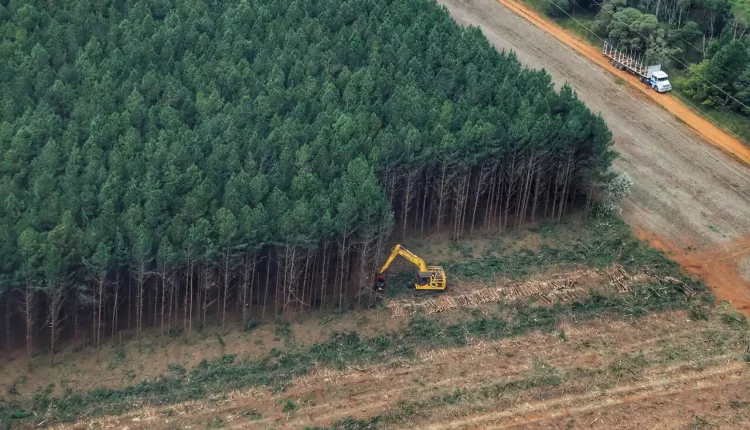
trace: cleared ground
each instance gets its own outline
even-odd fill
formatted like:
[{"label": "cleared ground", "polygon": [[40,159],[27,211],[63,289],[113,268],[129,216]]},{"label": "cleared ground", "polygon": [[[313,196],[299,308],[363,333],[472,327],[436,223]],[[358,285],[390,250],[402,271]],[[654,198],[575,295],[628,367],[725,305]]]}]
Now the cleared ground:
[{"label": "cleared ground", "polygon": [[0,418],[10,419],[14,428],[36,428],[55,423],[55,428],[96,429],[258,428],[297,429],[316,426],[343,429],[432,428],[682,428],[708,425],[737,428],[750,421],[750,407],[745,394],[750,387],[750,369],[746,362],[750,324],[727,304],[713,305],[704,287],[682,274],[677,266],[633,238],[628,227],[617,220],[574,218],[560,225],[545,224],[500,236],[488,231],[454,243],[437,236],[408,241],[418,254],[444,265],[451,274],[451,289],[439,295],[417,296],[408,286],[414,268],[400,261],[393,266],[388,298],[373,309],[302,315],[286,324],[266,324],[249,331],[232,325],[225,333],[214,323],[188,340],[181,336],[160,338],[157,330],[144,333],[140,341],[112,339],[99,352],[79,341],[65,346],[54,369],[48,366],[43,355],[36,358],[31,372],[22,357],[1,363],[0,392],[7,393],[5,410],[0,396]]},{"label": "cleared ground", "polygon": [[[440,0],[459,24],[479,26],[496,49],[513,50],[523,64],[533,68],[545,68],[558,85],[568,82],[592,111],[601,113],[614,135],[616,149],[621,156],[614,164],[615,170],[629,173],[634,182],[633,192],[625,208],[624,217],[640,234],[642,238],[667,251],[693,273],[706,276],[707,283],[723,298],[730,300],[734,306],[746,313],[750,312],[750,279],[741,269],[750,252],[747,242],[750,235],[750,168],[725,152],[703,140],[670,113],[650,102],[648,96],[624,83],[625,75],[612,68],[603,68],[495,0]],[[534,14],[511,0],[502,0],[525,14]],[[695,250],[704,253],[703,257],[716,256],[709,259],[695,257]],[[571,37],[563,33],[559,37],[563,39]],[[547,31],[562,31],[552,27]]]},{"label": "cleared ground", "polygon": [[[669,312],[628,321],[603,319],[579,325],[561,325],[556,333],[531,335],[497,341],[472,341],[467,347],[420,351],[418,358],[350,368],[340,371],[321,369],[297,380],[283,393],[260,390],[234,392],[207,400],[139,410],[129,414],[59,428],[268,428],[302,428],[306,426],[329,426],[338,420],[340,428],[366,428],[367,424],[390,428],[605,428],[685,428],[698,424],[745,429],[750,421],[750,406],[745,392],[750,388],[750,370],[743,360],[741,344],[748,331],[728,323],[721,308],[707,321],[692,321],[686,312]],[[346,423],[340,421],[350,416],[363,421]]]}]

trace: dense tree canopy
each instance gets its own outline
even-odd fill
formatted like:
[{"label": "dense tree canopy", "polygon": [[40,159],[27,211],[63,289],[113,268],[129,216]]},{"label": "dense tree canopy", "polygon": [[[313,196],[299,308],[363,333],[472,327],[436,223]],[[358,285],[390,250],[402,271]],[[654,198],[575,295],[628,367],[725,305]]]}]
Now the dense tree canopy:
[{"label": "dense tree canopy", "polygon": [[[225,313],[229,296],[245,311],[252,303],[322,303],[328,295],[345,292],[352,268],[372,265],[392,229],[451,227],[456,236],[480,219],[504,228],[529,217],[562,214],[580,185],[603,176],[611,160],[611,135],[600,117],[591,114],[567,86],[555,93],[548,73],[523,69],[513,54],[497,53],[477,28],[459,28],[433,0],[229,0],[56,1],[8,0],[0,6],[0,224],[3,285],[19,306],[15,317],[32,313],[30,304],[45,302],[47,320],[91,308],[95,335],[106,322],[117,327],[122,305],[134,306],[137,320],[158,315],[184,304],[185,318],[195,318],[218,298]],[[315,285],[306,285],[308,271],[320,272]]]}]

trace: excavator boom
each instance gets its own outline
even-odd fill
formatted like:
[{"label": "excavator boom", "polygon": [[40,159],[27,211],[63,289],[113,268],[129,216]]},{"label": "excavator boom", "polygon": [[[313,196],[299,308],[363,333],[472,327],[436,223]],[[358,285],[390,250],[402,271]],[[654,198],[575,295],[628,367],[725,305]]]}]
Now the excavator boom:
[{"label": "excavator boom", "polygon": [[399,244],[394,246],[389,257],[380,270],[380,274],[384,273],[396,257],[396,256],[400,255],[417,266],[421,272],[427,272],[427,267],[423,259],[422,259],[413,253],[404,248]]}]

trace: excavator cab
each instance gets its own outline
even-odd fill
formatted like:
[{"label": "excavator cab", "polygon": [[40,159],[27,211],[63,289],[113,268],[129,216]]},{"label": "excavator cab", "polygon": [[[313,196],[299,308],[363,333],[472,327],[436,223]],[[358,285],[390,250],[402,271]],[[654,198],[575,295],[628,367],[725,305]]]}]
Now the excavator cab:
[{"label": "excavator cab", "polygon": [[427,272],[417,272],[417,279],[415,283],[415,289],[420,290],[444,290],[446,285],[445,280],[445,274],[443,268],[438,266],[429,266]]},{"label": "excavator cab", "polygon": [[443,268],[439,266],[427,266],[422,259],[398,244],[393,249],[388,259],[376,276],[376,281],[375,290],[379,292],[383,292],[385,283],[383,275],[397,255],[401,255],[419,268],[415,278],[415,289],[420,290],[444,290],[446,286],[446,277]]}]

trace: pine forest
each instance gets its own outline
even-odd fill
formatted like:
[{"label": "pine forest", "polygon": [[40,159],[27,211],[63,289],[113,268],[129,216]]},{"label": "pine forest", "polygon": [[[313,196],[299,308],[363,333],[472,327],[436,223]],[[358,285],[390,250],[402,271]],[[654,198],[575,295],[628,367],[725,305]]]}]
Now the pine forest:
[{"label": "pine forest", "polygon": [[392,243],[403,238],[436,233],[455,239],[479,231],[505,232],[538,219],[558,219],[593,192],[591,187],[604,179],[613,158],[611,134],[601,117],[591,113],[568,86],[555,88],[547,72],[523,68],[513,53],[499,53],[477,28],[460,28],[434,0],[131,0],[57,1],[1,0],[0,7],[0,297],[4,347],[25,347],[28,354],[45,347],[52,354],[64,339],[84,335],[96,345],[126,329],[138,336],[146,328],[189,335],[205,324],[249,323],[292,312],[351,306],[372,284],[372,277]]}]

